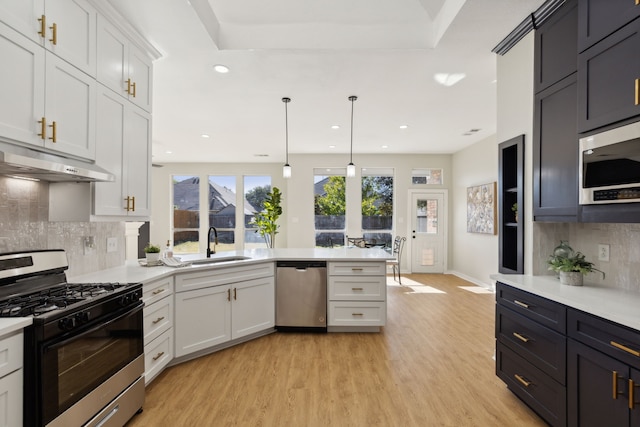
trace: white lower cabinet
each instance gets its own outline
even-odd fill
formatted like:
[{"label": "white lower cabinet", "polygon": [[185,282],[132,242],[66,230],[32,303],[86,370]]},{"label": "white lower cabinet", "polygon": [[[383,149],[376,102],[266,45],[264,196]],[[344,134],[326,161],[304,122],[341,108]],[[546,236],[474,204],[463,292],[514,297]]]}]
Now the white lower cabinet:
[{"label": "white lower cabinet", "polygon": [[[181,274],[176,277],[175,315],[175,356],[180,357],[255,333],[267,330],[275,326],[275,292],[274,263],[248,265],[213,270],[208,273],[204,271]],[[265,277],[246,279],[254,276],[259,272]],[[210,273],[210,281],[206,279]]]},{"label": "white lower cabinet", "polygon": [[0,359],[0,427],[22,426],[23,414],[22,410],[23,404],[23,333],[20,331],[0,338],[0,354],[2,355]]},{"label": "white lower cabinet", "polygon": [[386,322],[386,262],[330,262],[328,266],[329,273],[328,282],[328,327],[377,327],[384,326]]},{"label": "white lower cabinet", "polygon": [[173,326],[174,310],[173,288],[174,284],[174,277],[165,277],[143,284],[143,300],[145,304],[143,312],[144,345],[145,363],[145,384],[149,384],[167,365],[173,358],[173,338],[174,330]]}]

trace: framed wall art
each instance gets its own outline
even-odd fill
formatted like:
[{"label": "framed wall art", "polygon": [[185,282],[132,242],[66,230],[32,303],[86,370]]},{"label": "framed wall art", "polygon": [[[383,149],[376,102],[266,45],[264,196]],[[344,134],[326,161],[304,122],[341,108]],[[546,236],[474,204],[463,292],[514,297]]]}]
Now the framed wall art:
[{"label": "framed wall art", "polygon": [[496,182],[470,187],[467,188],[467,232],[487,234],[495,235],[497,230],[496,223],[497,214],[496,201]]}]

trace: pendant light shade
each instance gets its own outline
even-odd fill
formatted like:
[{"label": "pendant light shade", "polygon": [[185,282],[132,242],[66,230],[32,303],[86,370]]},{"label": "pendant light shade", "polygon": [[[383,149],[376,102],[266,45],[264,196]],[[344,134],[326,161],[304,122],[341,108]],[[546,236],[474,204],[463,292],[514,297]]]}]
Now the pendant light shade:
[{"label": "pendant light shade", "polygon": [[286,152],[286,158],[285,163],[283,166],[283,178],[291,178],[291,167],[288,162],[288,117],[287,104],[292,100],[287,97],[282,97],[282,101],[285,105],[285,130]]},{"label": "pendant light shade", "polygon": [[352,105],[351,112],[351,132],[350,155],[350,161],[347,167],[347,177],[355,177],[355,166],[353,163],[353,117],[354,103],[357,99],[357,96],[350,96],[348,99],[350,100]]}]

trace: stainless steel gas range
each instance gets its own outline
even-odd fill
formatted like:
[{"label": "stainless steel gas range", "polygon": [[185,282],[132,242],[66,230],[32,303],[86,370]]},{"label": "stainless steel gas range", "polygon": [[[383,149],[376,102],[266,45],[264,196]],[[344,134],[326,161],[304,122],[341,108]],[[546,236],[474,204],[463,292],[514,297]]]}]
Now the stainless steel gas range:
[{"label": "stainless steel gas range", "polygon": [[65,274],[68,264],[65,252],[61,250],[44,250],[28,252],[0,254],[0,317],[33,317],[33,323],[25,329],[24,367],[24,426],[122,426],[137,412],[141,410],[144,402],[143,308],[141,284],[106,283],[67,283]]}]

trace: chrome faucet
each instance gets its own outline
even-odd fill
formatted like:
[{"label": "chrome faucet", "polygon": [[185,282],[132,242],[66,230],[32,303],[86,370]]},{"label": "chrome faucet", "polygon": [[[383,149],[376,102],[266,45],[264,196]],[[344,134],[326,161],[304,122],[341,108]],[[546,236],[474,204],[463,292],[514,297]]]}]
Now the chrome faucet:
[{"label": "chrome faucet", "polygon": [[[217,231],[215,227],[211,226],[208,231],[207,249],[206,254],[207,258],[210,258],[211,254],[215,254],[215,248],[218,243],[218,235]],[[214,245],[213,252],[210,248],[211,236],[211,232],[213,231],[215,236],[214,241]]]}]

